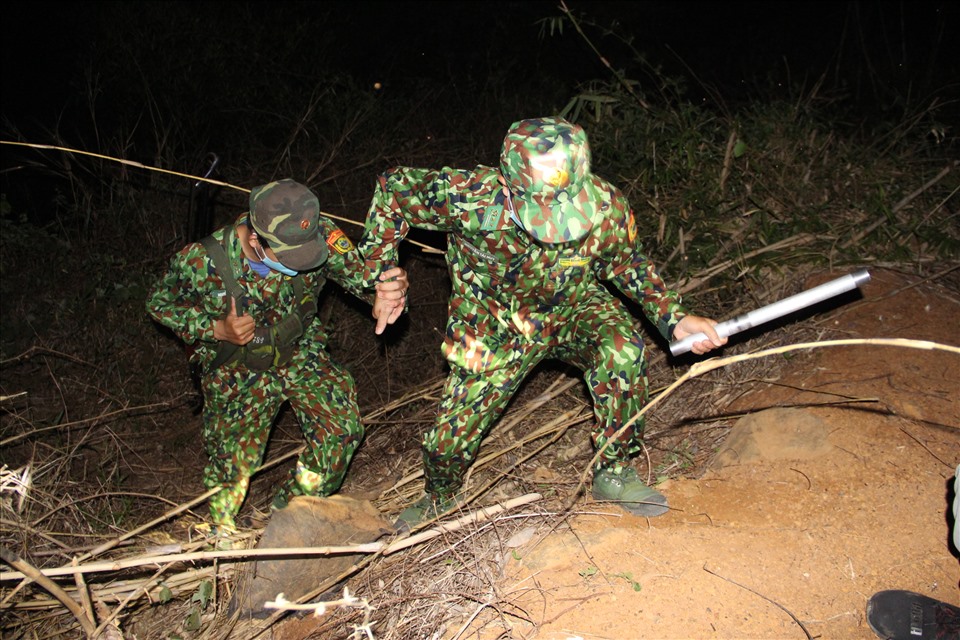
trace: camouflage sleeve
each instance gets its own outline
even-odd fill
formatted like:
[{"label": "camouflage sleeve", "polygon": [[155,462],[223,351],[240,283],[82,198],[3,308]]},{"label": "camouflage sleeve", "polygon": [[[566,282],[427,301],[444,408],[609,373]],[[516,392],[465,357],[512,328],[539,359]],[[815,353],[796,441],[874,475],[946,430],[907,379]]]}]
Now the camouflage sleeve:
[{"label": "camouflage sleeve", "polygon": [[620,202],[611,208],[612,213],[603,223],[610,228],[604,229],[602,253],[604,259],[598,262],[598,277],[612,283],[627,296],[642,306],[645,314],[665,339],[671,340],[674,327],[688,313],[678,292],[670,290],[657,272],[654,264],[646,255],[638,239],[634,215],[624,197],[619,196]]},{"label": "camouflage sleeve", "polygon": [[186,246],[171,259],[167,272],[157,281],[148,298],[146,305],[148,313],[158,322],[171,329],[187,344],[202,342],[215,343],[213,324],[226,310],[227,299],[222,281],[216,274],[211,262],[201,244],[193,243]]},{"label": "camouflage sleeve", "polygon": [[368,213],[364,235],[357,248],[365,260],[365,280],[374,282],[381,271],[398,264],[398,247],[412,227],[441,231],[452,230],[457,214],[451,207],[451,199],[457,200],[457,188],[468,180],[468,173],[448,168],[437,170],[397,167],[387,171],[379,177]]},{"label": "camouflage sleeve", "polygon": [[364,276],[364,262],[356,247],[347,235],[331,220],[321,216],[320,221],[322,237],[327,244],[328,252],[328,258],[324,268],[326,276],[336,282],[346,290],[363,301],[373,304],[373,296],[371,287],[367,286]]}]

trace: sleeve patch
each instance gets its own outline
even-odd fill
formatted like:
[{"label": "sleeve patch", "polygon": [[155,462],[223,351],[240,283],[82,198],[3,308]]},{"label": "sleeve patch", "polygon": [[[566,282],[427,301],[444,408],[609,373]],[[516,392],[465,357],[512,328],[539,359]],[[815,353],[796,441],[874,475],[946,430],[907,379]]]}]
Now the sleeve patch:
[{"label": "sleeve patch", "polygon": [[326,242],[328,245],[340,254],[345,254],[351,251],[355,248],[351,240],[346,236],[342,230],[336,229],[327,237]]},{"label": "sleeve patch", "polygon": [[636,222],[632,210],[629,214],[627,229],[628,239],[631,244],[636,240],[637,233]]}]

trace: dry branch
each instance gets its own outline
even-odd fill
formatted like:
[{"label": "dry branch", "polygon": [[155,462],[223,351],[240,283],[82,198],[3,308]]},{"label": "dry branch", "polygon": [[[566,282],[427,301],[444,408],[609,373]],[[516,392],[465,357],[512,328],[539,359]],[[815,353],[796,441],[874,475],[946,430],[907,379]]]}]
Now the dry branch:
[{"label": "dry branch", "polygon": [[26,578],[32,580],[46,590],[65,606],[74,616],[83,629],[88,638],[93,638],[96,627],[94,622],[72,598],[58,585],[39,570],[20,558],[18,555],[4,547],[0,546],[0,559],[19,571],[20,578]]},{"label": "dry branch", "polygon": [[751,353],[741,354],[720,359],[713,358],[692,364],[691,368],[646,405],[620,428],[608,441],[604,447],[598,449],[588,465],[583,469],[577,488],[571,495],[566,509],[571,509],[576,498],[585,484],[587,476],[609,444],[617,440],[644,415],[654,407],[672,394],[676,389],[689,380],[714,370],[737,363],[766,357],[798,350],[839,346],[865,345],[890,346],[928,350],[940,350],[960,355],[960,347],[925,341],[905,339],[846,339],[787,345]]},{"label": "dry branch", "polygon": [[[259,558],[272,558],[296,556],[314,556],[379,553],[388,555],[461,528],[467,524],[485,521],[505,511],[525,505],[540,499],[540,494],[532,493],[495,505],[481,508],[451,523],[444,523],[410,537],[402,538],[391,543],[377,542],[357,545],[261,549],[240,549],[143,556],[76,566],[72,565],[35,571],[41,576],[52,577],[82,573],[110,572],[133,567],[167,565],[178,562]],[[0,573],[0,581],[18,580],[28,576],[21,571]]]},{"label": "dry branch", "polygon": [[734,266],[743,264],[746,260],[763,254],[788,248],[810,244],[817,240],[817,236],[810,234],[802,233],[784,239],[772,244],[761,247],[736,258],[728,260],[704,270],[691,279],[676,288],[679,293],[686,293],[698,289],[706,282],[720,273]]},{"label": "dry branch", "polygon": [[[890,213],[896,213],[946,176],[960,163],[955,161],[943,169],[933,178],[914,191],[903,198],[893,206]],[[841,246],[845,249],[854,246],[871,233],[878,227],[888,222],[887,216],[883,215],[851,238]]]}]

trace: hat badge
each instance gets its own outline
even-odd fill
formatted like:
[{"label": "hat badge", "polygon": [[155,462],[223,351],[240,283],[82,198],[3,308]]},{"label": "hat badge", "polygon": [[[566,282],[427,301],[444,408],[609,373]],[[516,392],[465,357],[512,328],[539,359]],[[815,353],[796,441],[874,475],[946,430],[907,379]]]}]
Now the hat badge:
[{"label": "hat badge", "polygon": [[566,187],[569,183],[569,175],[567,171],[559,168],[556,168],[549,171],[545,176],[544,182],[556,188]]},{"label": "hat badge", "polygon": [[300,228],[303,230],[307,230],[311,225],[310,221],[305,219],[300,221]]},{"label": "hat badge", "polygon": [[541,175],[544,183],[556,188],[563,188],[569,185],[570,181],[569,172],[564,168],[565,158],[562,152],[554,151],[531,159],[531,164]]}]

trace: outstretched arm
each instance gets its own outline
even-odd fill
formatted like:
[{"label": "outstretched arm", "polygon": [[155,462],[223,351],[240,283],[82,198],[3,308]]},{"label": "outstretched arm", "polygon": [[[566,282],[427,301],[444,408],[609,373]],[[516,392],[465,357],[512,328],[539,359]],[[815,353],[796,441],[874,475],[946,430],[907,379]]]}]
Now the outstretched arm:
[{"label": "outstretched arm", "polygon": [[469,179],[469,172],[445,168],[437,170],[403,167],[395,167],[379,176],[367,215],[364,235],[357,247],[365,262],[365,277],[370,281],[375,281],[384,270],[398,263],[399,246],[412,227],[445,232],[451,230],[458,212],[450,207],[451,194],[457,192]]},{"label": "outstretched arm", "polygon": [[358,250],[344,233],[331,221],[325,218],[320,218],[330,255],[325,269],[328,276],[356,296],[372,304],[372,316],[378,320],[374,332],[378,335],[382,334],[388,324],[393,324],[404,311],[406,304],[406,292],[409,286],[405,270],[398,267],[388,268],[379,273],[374,285],[375,293],[372,297],[369,293],[371,287],[364,271],[364,262]]}]

